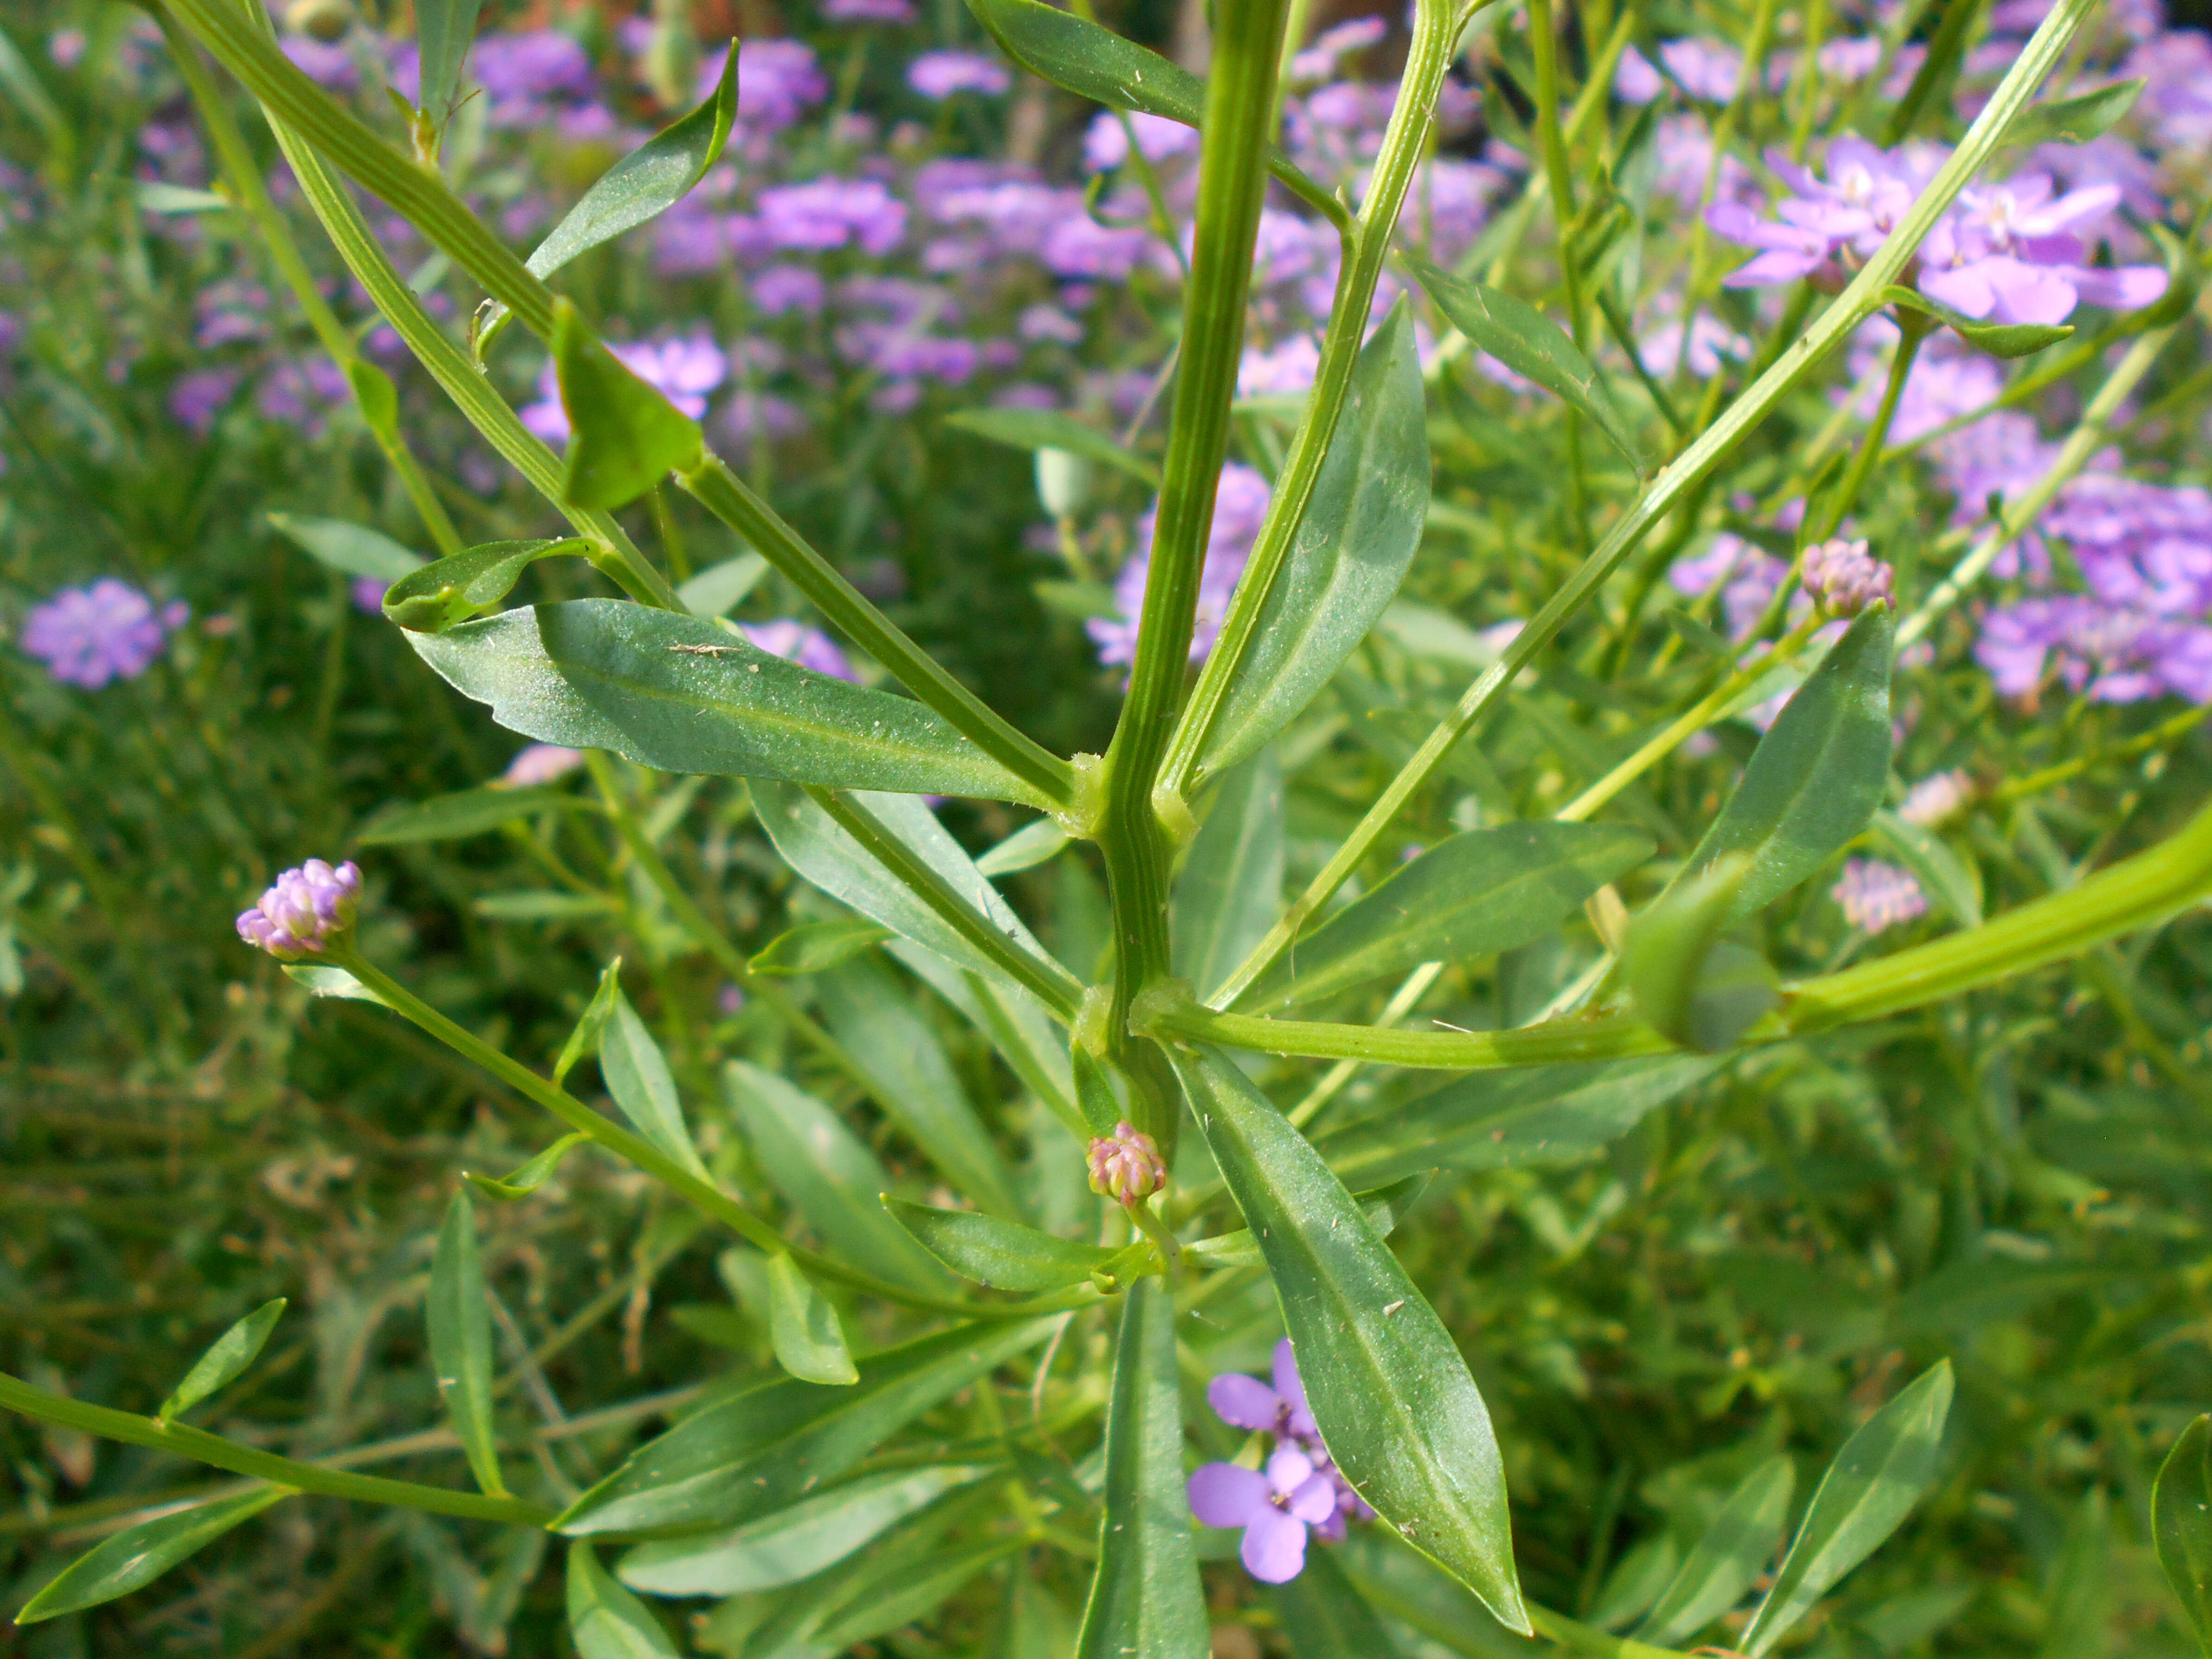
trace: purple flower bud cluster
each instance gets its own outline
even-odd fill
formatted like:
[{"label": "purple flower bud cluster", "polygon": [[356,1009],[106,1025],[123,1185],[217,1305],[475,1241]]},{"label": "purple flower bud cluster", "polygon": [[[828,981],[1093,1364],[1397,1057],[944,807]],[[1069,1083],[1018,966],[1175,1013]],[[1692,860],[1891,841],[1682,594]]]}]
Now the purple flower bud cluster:
[{"label": "purple flower bud cluster", "polygon": [[1205,1526],[1243,1528],[1241,1559],[1252,1577],[1268,1583],[1285,1583],[1303,1571],[1310,1532],[1333,1544],[1344,1537],[1349,1522],[1372,1520],[1375,1512],[1345,1479],[1328,1451],[1309,1406],[1291,1342],[1285,1338],[1274,1349],[1272,1384],[1245,1374],[1227,1373],[1216,1376],[1207,1389],[1209,1402],[1224,1423],[1274,1437],[1277,1443],[1258,1471],[1230,1462],[1208,1462],[1188,1477],[1188,1498],[1195,1517]]},{"label": "purple flower bud cluster", "polygon": [[1087,1154],[1090,1186],[1094,1193],[1110,1197],[1125,1206],[1135,1206],[1163,1189],[1168,1180],[1168,1168],[1154,1139],[1125,1121],[1117,1124],[1112,1136],[1093,1138]]},{"label": "purple flower bud cluster", "polygon": [[[1266,478],[1254,469],[1231,461],[1221,470],[1206,556],[1200,575],[1196,625],[1190,650],[1193,663],[1201,662],[1212,648],[1266,514],[1271,490]],[[1157,501],[1138,523],[1134,548],[1114,587],[1117,617],[1094,618],[1085,624],[1104,665],[1125,665],[1133,663],[1158,509]]]},{"label": "purple flower bud cluster", "polygon": [[1954,769],[1934,774],[1911,787],[1898,810],[1898,817],[1907,823],[1927,829],[1939,828],[1956,818],[1972,802],[1976,793],[1972,780],[1963,771]]},{"label": "purple flower bud cluster", "polygon": [[1870,557],[1865,539],[1852,541],[1833,538],[1806,549],[1801,562],[1801,581],[1804,591],[1827,616],[1838,618],[1853,617],[1875,602],[1893,603],[1893,571],[1887,563]]},{"label": "purple flower bud cluster", "polygon": [[295,961],[324,952],[334,939],[351,928],[356,913],[362,885],[361,870],[349,860],[335,867],[319,859],[308,859],[302,866],[283,872],[262,896],[258,906],[239,915],[236,927],[242,939],[282,961]]},{"label": "purple flower bud cluster", "polygon": [[191,611],[181,600],[158,607],[149,596],[118,579],[105,577],[82,588],[64,589],[27,612],[17,641],[26,653],[45,663],[54,680],[88,690],[97,690],[117,679],[134,679],[144,673],[159,657],[169,635],[184,625]]},{"label": "purple flower bud cluster", "polygon": [[1871,936],[1922,916],[1929,908],[1929,900],[1913,876],[1903,868],[1883,861],[1855,858],[1847,861],[1841,877],[1830,893],[1850,926]]}]

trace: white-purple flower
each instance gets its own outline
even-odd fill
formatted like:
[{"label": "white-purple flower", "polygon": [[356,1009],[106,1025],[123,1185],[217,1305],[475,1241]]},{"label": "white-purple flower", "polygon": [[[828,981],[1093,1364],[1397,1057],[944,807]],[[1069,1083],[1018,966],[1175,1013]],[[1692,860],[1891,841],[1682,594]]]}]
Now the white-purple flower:
[{"label": "white-purple flower", "polygon": [[1243,1373],[1224,1373],[1213,1378],[1208,1388],[1208,1403],[1224,1423],[1249,1431],[1301,1440],[1319,1440],[1319,1431],[1310,1408],[1290,1340],[1284,1339],[1278,1342],[1273,1356],[1272,1383]]},{"label": "white-purple flower", "polygon": [[1867,540],[1845,541],[1838,537],[1806,549],[1800,568],[1802,590],[1832,617],[1854,617],[1875,602],[1893,602],[1894,572],[1887,563],[1869,556]]},{"label": "white-purple flower", "polygon": [[1936,829],[1957,816],[1973,798],[1974,787],[1972,779],[1964,770],[1953,769],[1934,774],[1911,787],[1898,810],[1898,817],[1905,823],[1922,828]]},{"label": "white-purple flower", "polygon": [[915,91],[933,100],[941,100],[963,92],[996,96],[1004,94],[1011,88],[1011,77],[1005,66],[995,59],[975,53],[955,51],[939,51],[921,54],[908,65],[907,82]]},{"label": "white-purple flower", "polygon": [[549,784],[583,766],[586,758],[581,750],[561,745],[539,743],[527,745],[514,757],[501,777],[491,787],[526,788]]},{"label": "white-purple flower", "polygon": [[112,576],[81,588],[64,589],[27,613],[17,642],[27,653],[44,662],[55,680],[88,690],[98,689],[116,679],[133,679],[144,673],[161,653],[167,636],[189,618],[189,607],[178,600],[158,609],[146,594]]},{"label": "white-purple flower", "polygon": [[1872,936],[1920,916],[1929,909],[1929,901],[1912,874],[1901,867],[1878,860],[1855,859],[1848,860],[1841,877],[1831,892],[1850,926]]},{"label": "white-purple flower", "polygon": [[302,866],[283,872],[264,894],[258,906],[239,915],[236,926],[242,939],[282,961],[295,961],[325,951],[331,941],[353,926],[362,886],[362,872],[350,860],[334,867],[320,859],[309,859]]}]

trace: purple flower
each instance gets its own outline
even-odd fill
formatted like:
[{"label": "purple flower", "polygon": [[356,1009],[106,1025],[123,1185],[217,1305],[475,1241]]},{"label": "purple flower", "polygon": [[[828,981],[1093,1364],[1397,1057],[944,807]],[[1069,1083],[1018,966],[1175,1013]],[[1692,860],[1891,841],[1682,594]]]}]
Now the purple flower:
[{"label": "purple flower", "polygon": [[1167,262],[1167,252],[1147,228],[1101,225],[1086,214],[1077,214],[1058,223],[1046,238],[1039,253],[1042,264],[1055,276],[1124,282],[1141,265],[1150,262],[1157,267]]},{"label": "purple flower", "polygon": [[1225,1373],[1213,1378],[1208,1388],[1208,1402],[1219,1418],[1233,1426],[1290,1438],[1318,1441],[1319,1429],[1310,1410],[1291,1342],[1285,1338],[1279,1342],[1273,1355],[1273,1385],[1243,1373]]},{"label": "purple flower", "polygon": [[1890,566],[1869,556],[1867,541],[1832,538],[1805,550],[1801,569],[1802,590],[1832,617],[1854,617],[1875,602],[1893,602],[1893,571]]},{"label": "purple flower", "polygon": [[1923,828],[1937,828],[1956,817],[1972,800],[1975,792],[1972,779],[1962,770],[1954,769],[1935,774],[1911,787],[1897,811],[1899,817],[1907,823]]},{"label": "purple flower", "polygon": [[1663,42],[1660,48],[1661,60],[1686,93],[1692,98],[1719,104],[1729,103],[1736,96],[1741,73],[1742,59],[1739,51],[1721,43],[1691,37]]},{"label": "purple flower", "polygon": [[756,624],[738,624],[739,630],[755,647],[816,672],[849,682],[857,681],[850,663],[840,648],[823,633],[794,620],[784,619]]},{"label": "purple flower", "polygon": [[1035,343],[1049,342],[1066,344],[1079,344],[1086,336],[1085,325],[1060,308],[1048,304],[1037,304],[1024,307],[1017,320],[1016,330],[1021,338]]},{"label": "purple flower", "polygon": [[305,35],[287,35],[279,42],[285,57],[320,87],[335,91],[350,91],[359,83],[358,66],[352,53],[342,41],[323,41]]},{"label": "purple flower", "polygon": [[750,283],[750,296],[757,309],[764,316],[779,316],[793,312],[813,316],[821,311],[826,301],[826,288],[821,275],[807,267],[793,264],[775,264],[758,271]]},{"label": "purple flower", "polygon": [[1126,1207],[1141,1202],[1163,1188],[1168,1179],[1167,1166],[1154,1139],[1125,1121],[1118,1123],[1111,1137],[1096,1137],[1090,1142],[1087,1157],[1090,1187],[1094,1193],[1110,1196]]},{"label": "purple flower", "polygon": [[1830,895],[1843,910],[1848,924],[1872,936],[1923,915],[1929,908],[1929,901],[1913,875],[1901,867],[1877,860],[1850,859]]},{"label": "purple flower", "polygon": [[762,191],[757,202],[757,225],[767,245],[776,249],[823,251],[854,245],[867,254],[879,257],[891,252],[904,236],[908,210],[879,181],[827,177],[803,184]]},{"label": "purple flower", "polygon": [[785,438],[805,430],[809,423],[804,410],[787,400],[769,394],[741,390],[732,398],[722,418],[722,427],[738,449],[749,452],[758,441]]},{"label": "purple flower", "polygon": [[522,788],[549,784],[584,765],[586,757],[580,750],[548,744],[533,744],[526,746],[514,756],[494,787]]},{"label": "purple flower", "polygon": [[[662,392],[679,411],[696,420],[705,414],[709,394],[726,380],[730,368],[728,356],[705,335],[659,343],[641,342],[610,345],[612,354],[641,380]],[[572,428],[560,396],[556,366],[549,362],[540,374],[538,400],[517,411],[525,427],[548,444],[565,444]]]},{"label": "purple flower", "polygon": [[590,56],[574,39],[554,28],[512,33],[493,33],[478,37],[471,64],[488,101],[486,121],[490,126],[510,128],[533,127],[545,124],[561,101],[589,100],[597,91]]},{"label": "purple flower", "polygon": [[[1156,164],[1176,155],[1196,153],[1199,139],[1197,129],[1167,118],[1139,112],[1127,116],[1143,156]],[[1086,170],[1103,173],[1122,166],[1128,159],[1128,131],[1113,112],[1101,112],[1086,130],[1084,146]]]},{"label": "purple flower", "polygon": [[299,362],[279,362],[269,372],[255,392],[256,410],[266,419],[296,427],[311,436],[319,435],[324,428],[323,412],[328,406],[345,401],[351,390],[343,371],[327,358],[319,356]]},{"label": "purple flower", "polygon": [[1193,1513],[1205,1526],[1243,1528],[1240,1554],[1249,1573],[1263,1583],[1281,1583],[1296,1577],[1304,1567],[1309,1528],[1327,1522],[1336,1514],[1337,1500],[1334,1482],[1297,1447],[1283,1443],[1269,1456],[1264,1474],[1224,1462],[1206,1463],[1190,1477],[1187,1492]]},{"label": "purple flower", "polygon": [[[784,39],[749,41],[739,51],[738,119],[750,135],[763,137],[782,131],[798,121],[807,107],[828,96],[829,82],[821,71],[814,52],[802,43]],[[711,64],[702,64],[702,95],[710,93],[722,70],[724,57],[716,53]]]},{"label": "purple flower", "polygon": [[1336,73],[1341,59],[1380,42],[1388,33],[1388,24],[1382,17],[1370,16],[1353,20],[1322,32],[1310,45],[1293,56],[1290,77],[1296,82],[1322,82]]},{"label": "purple flower", "polygon": [[1239,398],[1301,395],[1310,389],[1317,375],[1320,361],[1320,347],[1312,334],[1296,334],[1273,348],[1248,347],[1240,362],[1237,389]]},{"label": "purple flower", "polygon": [[162,650],[167,635],[184,625],[190,609],[179,601],[157,610],[149,597],[116,578],[100,578],[86,588],[65,589],[27,612],[18,641],[23,652],[46,663],[53,679],[88,690],[101,688],[114,679],[134,679],[145,672]]},{"label": "purple flower", "polygon": [[2128,702],[2172,694],[2200,704],[2212,702],[2212,628],[2166,619],[2104,604],[2087,595],[2063,595],[2026,601],[1991,611],[1984,620],[1975,653],[2002,696],[2028,698],[2039,690],[2046,670],[2053,668],[2068,688],[2098,702]]},{"label": "purple flower", "polygon": [[237,369],[218,368],[195,370],[180,376],[172,387],[167,402],[168,413],[181,425],[203,438],[212,431],[218,416],[235,394],[244,377]]},{"label": "purple flower", "polygon": [[380,617],[384,599],[392,583],[383,579],[373,576],[355,576],[349,584],[349,596],[354,607],[363,614]]},{"label": "purple flower", "polygon": [[828,21],[844,23],[867,22],[899,25],[911,22],[915,15],[909,0],[823,0],[821,9],[822,15]]},{"label": "purple flower", "polygon": [[2082,234],[2110,217],[2121,198],[2118,185],[2100,185],[2055,196],[2049,175],[2031,173],[2002,185],[1964,191],[1954,208],[1932,228],[1923,247],[1919,288],[1930,297],[1970,317],[2008,324],[2063,323],[2081,301],[2121,310],[2138,309],[2162,296],[2167,274],[2157,266],[2088,268]]},{"label": "purple flower", "polygon": [[1669,570],[1669,581],[1680,592],[1693,596],[1706,592],[1716,581],[1723,582],[1723,606],[1731,637],[1741,640],[1749,635],[1788,573],[1788,564],[1732,534],[1723,532],[1704,555],[1678,560]]},{"label": "purple flower", "polygon": [[[1202,662],[1213,643],[1266,514],[1271,489],[1264,477],[1253,469],[1231,461],[1222,468],[1200,584],[1196,623],[1190,650],[1192,663]],[[1091,619],[1085,628],[1098,647],[1101,663],[1110,665],[1133,662],[1157,512],[1157,501],[1137,525],[1134,549],[1115,582],[1116,617]]]},{"label": "purple flower", "polygon": [[321,860],[310,859],[301,867],[283,872],[264,894],[258,907],[239,915],[236,927],[242,939],[283,961],[296,961],[324,951],[334,939],[352,927],[362,882],[360,870],[350,860],[334,867]]},{"label": "purple flower", "polygon": [[1613,85],[1614,94],[1625,102],[1640,106],[1654,102],[1663,93],[1665,83],[1656,70],[1634,46],[1624,48],[1618,64]]},{"label": "purple flower", "polygon": [[993,58],[975,53],[954,51],[941,51],[921,53],[908,64],[907,82],[917,93],[938,101],[963,92],[999,96],[1011,88],[1011,78],[1005,66]]},{"label": "purple flower", "polygon": [[1723,357],[1739,359],[1749,356],[1752,343],[1710,313],[1700,310],[1688,325],[1686,351],[1684,326],[1679,318],[1666,319],[1641,338],[1638,346],[1645,366],[1656,377],[1671,376],[1686,360],[1692,375],[1706,380],[1719,373]]}]

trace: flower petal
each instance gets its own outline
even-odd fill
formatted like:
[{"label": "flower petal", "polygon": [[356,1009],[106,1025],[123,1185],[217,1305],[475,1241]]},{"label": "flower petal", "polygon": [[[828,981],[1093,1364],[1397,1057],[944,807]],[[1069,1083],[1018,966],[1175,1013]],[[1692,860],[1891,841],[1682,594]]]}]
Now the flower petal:
[{"label": "flower petal", "polygon": [[1213,1377],[1206,1392],[1210,1405],[1222,1420],[1234,1426],[1253,1431],[1273,1431],[1279,1425],[1283,1405],[1276,1392],[1257,1379],[1243,1374],[1228,1373]]},{"label": "flower petal", "polygon": [[1307,1540],[1306,1523],[1269,1506],[1263,1514],[1255,1516],[1246,1528],[1240,1552],[1244,1565],[1254,1578],[1267,1583],[1282,1583],[1296,1577],[1303,1569]]},{"label": "flower petal", "polygon": [[1279,1515],[1271,1502],[1271,1492],[1266,1478],[1257,1472],[1224,1462],[1205,1463],[1188,1478],[1188,1498],[1194,1515],[1204,1525],[1225,1528],[1255,1524],[1261,1516]]},{"label": "flower petal", "polygon": [[1336,1487],[1327,1474],[1315,1474],[1291,1492],[1287,1510],[1292,1516],[1310,1525],[1319,1525],[1335,1515],[1338,1508]]},{"label": "flower petal", "polygon": [[1275,1495],[1287,1497],[1302,1488],[1315,1476],[1315,1467],[1311,1460],[1297,1446],[1286,1443],[1279,1446],[1270,1456],[1264,1473],[1269,1487]]}]

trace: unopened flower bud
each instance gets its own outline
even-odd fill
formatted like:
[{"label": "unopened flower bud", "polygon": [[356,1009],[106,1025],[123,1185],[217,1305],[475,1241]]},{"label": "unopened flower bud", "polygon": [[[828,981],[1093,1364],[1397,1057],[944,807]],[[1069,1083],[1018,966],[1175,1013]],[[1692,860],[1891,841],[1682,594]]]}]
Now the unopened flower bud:
[{"label": "unopened flower bud", "polygon": [[1090,499],[1092,485],[1092,464],[1085,458],[1067,451],[1046,447],[1036,451],[1035,465],[1036,486],[1041,503],[1054,520],[1067,520],[1079,515]]},{"label": "unopened flower bud", "polygon": [[1838,538],[1808,548],[1802,557],[1802,577],[1803,589],[1829,616],[1839,618],[1854,617],[1875,601],[1891,602],[1893,599],[1893,571],[1887,563],[1869,557],[1865,539],[1848,542]]},{"label": "unopened flower bud", "polygon": [[1164,1187],[1169,1171],[1154,1139],[1125,1121],[1118,1123],[1112,1136],[1093,1139],[1087,1156],[1091,1190],[1111,1197],[1126,1206],[1137,1205]]},{"label": "unopened flower bud", "polygon": [[241,939],[283,961],[296,961],[323,951],[332,939],[351,928],[362,883],[360,871],[350,860],[334,867],[321,860],[310,859],[300,868],[285,872],[263,896],[258,907],[242,914],[236,923]]}]

